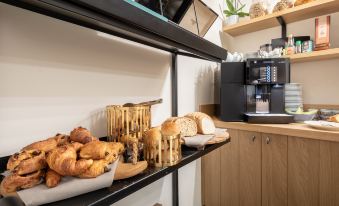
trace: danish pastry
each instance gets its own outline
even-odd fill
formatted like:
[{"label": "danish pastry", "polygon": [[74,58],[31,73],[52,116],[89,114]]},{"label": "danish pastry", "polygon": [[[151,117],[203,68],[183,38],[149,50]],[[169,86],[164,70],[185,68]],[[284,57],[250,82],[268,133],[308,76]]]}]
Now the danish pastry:
[{"label": "danish pastry", "polygon": [[113,142],[108,143],[108,142],[97,141],[93,141],[86,144],[81,148],[79,153],[79,157],[85,159],[91,159],[95,160],[106,159],[106,160],[109,164],[113,162],[117,159],[118,155],[122,153],[124,148],[124,147],[121,143]]},{"label": "danish pastry", "polygon": [[46,186],[50,188],[56,187],[60,182],[62,177],[62,176],[53,170],[52,169],[48,169],[47,173],[46,174]]},{"label": "danish pastry", "polygon": [[81,127],[77,127],[79,128],[75,128],[70,134],[70,138],[72,141],[79,142],[83,144],[85,144],[89,142],[99,140],[96,137],[92,136],[92,135],[88,129]]},{"label": "danish pastry", "polygon": [[22,189],[30,188],[41,183],[42,177],[44,176],[44,172],[41,170],[32,173],[24,175],[19,175],[15,173],[10,174],[10,175],[5,177],[1,183],[0,188],[0,192],[3,196],[7,196],[16,191]]},{"label": "danish pastry", "polygon": [[26,150],[19,153],[17,153],[11,156],[7,163],[7,169],[19,175],[22,175],[38,171],[46,167],[46,163],[45,152],[37,150]]},{"label": "danish pastry", "polygon": [[58,173],[63,176],[76,176],[82,173],[87,169],[93,164],[93,160],[91,159],[83,159],[77,160],[77,156],[76,149],[71,145],[64,145],[53,150],[49,153],[48,154],[46,159],[49,167]]}]

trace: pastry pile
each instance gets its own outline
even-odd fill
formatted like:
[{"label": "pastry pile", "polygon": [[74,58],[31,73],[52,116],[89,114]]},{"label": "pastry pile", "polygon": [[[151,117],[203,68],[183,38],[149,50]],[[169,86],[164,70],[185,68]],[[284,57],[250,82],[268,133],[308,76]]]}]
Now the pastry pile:
[{"label": "pastry pile", "polygon": [[33,143],[25,147],[18,153],[16,153],[9,158],[7,165],[10,175],[6,176],[1,183],[0,188],[0,192],[4,197],[19,190],[33,187],[43,182],[50,188],[55,187],[59,184],[63,176],[73,176],[81,178],[94,178],[104,173],[109,171],[108,165],[112,163],[118,159],[119,155],[123,153],[124,149],[123,144],[115,142],[106,142],[100,141],[95,137],[86,128],[78,127],[73,130],[69,135],[58,134],[45,140]]}]

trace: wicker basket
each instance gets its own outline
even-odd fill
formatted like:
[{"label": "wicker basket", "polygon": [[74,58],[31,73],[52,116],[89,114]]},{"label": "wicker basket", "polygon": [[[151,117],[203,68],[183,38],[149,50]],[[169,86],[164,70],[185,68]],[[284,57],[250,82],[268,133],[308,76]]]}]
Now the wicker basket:
[{"label": "wicker basket", "polygon": [[165,167],[174,165],[180,162],[182,156],[181,151],[181,143],[180,139],[181,137],[179,133],[178,135],[172,136],[164,136],[163,134],[162,138],[155,142],[146,144],[144,146],[144,157],[147,162],[151,165],[158,167]]},{"label": "wicker basket", "polygon": [[138,147],[138,143],[142,138],[145,131],[149,130],[151,123],[151,106],[139,106],[125,107],[117,105],[111,105],[106,107],[107,117],[108,141],[123,142],[125,146],[133,148],[133,154],[132,161],[135,165],[137,161]]}]

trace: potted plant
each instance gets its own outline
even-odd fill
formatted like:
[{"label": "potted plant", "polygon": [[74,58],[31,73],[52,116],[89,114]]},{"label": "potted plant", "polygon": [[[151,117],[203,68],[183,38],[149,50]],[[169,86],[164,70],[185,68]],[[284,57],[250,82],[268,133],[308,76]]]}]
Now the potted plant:
[{"label": "potted plant", "polygon": [[243,12],[242,10],[246,5],[241,3],[239,0],[226,0],[226,2],[228,9],[224,10],[224,14],[226,15],[228,19],[227,24],[230,25],[235,24],[239,22],[239,17],[242,17],[249,16],[249,13]]}]

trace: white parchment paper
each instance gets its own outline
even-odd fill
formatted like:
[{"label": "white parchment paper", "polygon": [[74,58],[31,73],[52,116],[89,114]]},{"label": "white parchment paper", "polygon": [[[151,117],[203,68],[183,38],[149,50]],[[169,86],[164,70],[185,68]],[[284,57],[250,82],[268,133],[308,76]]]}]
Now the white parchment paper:
[{"label": "white parchment paper", "polygon": [[111,186],[113,181],[115,171],[118,164],[118,160],[113,163],[113,164],[109,165],[110,171],[99,176],[95,178],[87,179],[82,179],[74,177],[63,177],[59,185],[53,188],[48,188],[45,184],[41,184],[34,187],[17,192],[17,193],[24,203],[28,206],[34,206],[48,203],[57,201],[76,196],[82,194],[97,190],[103,188]]},{"label": "white parchment paper", "polygon": [[221,136],[228,130],[224,129],[216,128],[216,130],[214,134],[210,135],[203,135],[199,134],[192,137],[185,137],[183,138],[186,146],[190,147],[194,147],[198,149],[204,149],[204,147],[210,139],[214,138],[215,137]]}]

